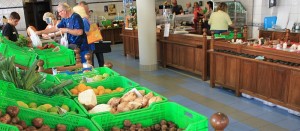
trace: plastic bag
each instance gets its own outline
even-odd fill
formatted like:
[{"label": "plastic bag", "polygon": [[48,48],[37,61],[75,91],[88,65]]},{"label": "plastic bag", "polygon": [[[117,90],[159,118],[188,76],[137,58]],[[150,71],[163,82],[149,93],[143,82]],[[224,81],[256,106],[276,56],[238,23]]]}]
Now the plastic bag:
[{"label": "plastic bag", "polygon": [[34,29],[29,28],[28,30],[30,33],[30,38],[32,42],[33,47],[42,47],[42,43],[39,37],[33,30]]},{"label": "plastic bag", "polygon": [[67,33],[62,34],[61,32],[61,37],[60,44],[68,48],[68,44]]}]

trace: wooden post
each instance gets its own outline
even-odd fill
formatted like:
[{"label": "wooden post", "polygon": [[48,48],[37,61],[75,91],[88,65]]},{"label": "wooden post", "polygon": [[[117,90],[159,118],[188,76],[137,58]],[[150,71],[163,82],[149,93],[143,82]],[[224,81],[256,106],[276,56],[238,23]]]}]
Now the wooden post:
[{"label": "wooden post", "polygon": [[214,31],[211,31],[211,49],[214,50]]},{"label": "wooden post", "polygon": [[43,69],[44,61],[43,60],[39,60],[37,63],[38,68],[38,72],[44,72],[44,67]]},{"label": "wooden post", "polygon": [[211,38],[210,42],[211,40],[210,47],[211,45],[210,60],[210,85],[212,88],[215,87],[215,68],[214,63],[215,65],[214,54],[214,33],[215,32],[211,31]]},{"label": "wooden post", "polygon": [[228,115],[223,114],[225,113],[218,112],[214,114],[213,114],[210,119],[210,123],[211,125],[215,130],[216,131],[224,131],[224,130],[227,126],[229,124],[229,120],[227,116]]},{"label": "wooden post", "polygon": [[[200,19],[198,23],[199,25],[198,24],[199,34],[200,34],[204,33],[202,32],[203,28],[202,30],[202,25],[203,21]],[[198,32],[198,31],[197,30],[197,32]]]},{"label": "wooden post", "polygon": [[235,27],[234,32],[234,42],[236,42],[237,37],[237,33],[238,31]]},{"label": "wooden post", "polygon": [[111,62],[105,62],[104,65],[104,67],[108,67],[108,68],[112,69],[113,65]]},{"label": "wooden post", "polygon": [[207,77],[207,30],[205,27],[203,30],[203,40],[202,44],[203,43],[202,47],[203,49],[202,48],[203,52],[202,50],[203,54],[204,62],[201,62],[202,66],[202,77],[203,81],[206,81]]},{"label": "wooden post", "polygon": [[247,41],[248,37],[248,30],[247,25],[244,25],[243,33],[244,41]]},{"label": "wooden post", "polygon": [[90,53],[86,53],[88,54],[84,54],[86,55],[84,56],[86,60],[87,63],[91,65],[92,65],[92,57]]},{"label": "wooden post", "polygon": [[290,29],[286,29],[286,33],[284,41],[287,42],[288,42],[290,35]]},{"label": "wooden post", "polygon": [[79,64],[81,64],[80,49],[78,48],[76,48],[74,49],[76,61],[76,65]]}]

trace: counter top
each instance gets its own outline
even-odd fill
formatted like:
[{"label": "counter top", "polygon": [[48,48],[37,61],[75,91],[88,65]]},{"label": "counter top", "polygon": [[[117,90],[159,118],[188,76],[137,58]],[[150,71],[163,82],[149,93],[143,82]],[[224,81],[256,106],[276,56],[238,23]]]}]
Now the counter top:
[{"label": "counter top", "polygon": [[[286,29],[260,29],[258,30],[267,31],[280,32],[286,32]],[[290,30],[290,33],[300,33],[300,30]]]}]

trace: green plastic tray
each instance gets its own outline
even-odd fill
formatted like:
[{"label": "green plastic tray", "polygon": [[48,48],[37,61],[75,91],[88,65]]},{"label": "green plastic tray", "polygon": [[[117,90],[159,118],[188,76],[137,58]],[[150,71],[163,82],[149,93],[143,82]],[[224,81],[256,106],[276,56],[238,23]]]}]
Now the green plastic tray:
[{"label": "green plastic tray", "polygon": [[[129,89],[139,86],[140,85],[131,80],[123,76],[113,76],[115,77],[106,78],[108,79],[98,82],[86,83],[86,85],[91,87],[93,88],[97,88],[99,86],[103,86],[107,89],[111,89],[113,90],[117,88],[117,87],[121,87],[125,89],[124,90],[123,92],[119,92],[110,94],[104,94],[100,96],[108,96],[116,94],[121,94],[128,90]],[[80,83],[74,82],[72,82],[74,83],[68,86],[64,87],[64,91],[68,96],[73,98],[77,97],[77,95],[73,95],[70,91],[72,89]]]},{"label": "green plastic tray", "polygon": [[[97,99],[97,103],[100,104],[107,104],[107,103],[111,98],[115,97],[119,97],[119,98],[123,96],[126,93],[118,93],[118,94],[102,96],[98,96]],[[159,96],[163,99],[162,100],[161,102],[156,102],[151,104],[149,107],[153,107],[151,106],[161,103],[167,102],[168,100],[167,98],[145,87],[134,87],[138,90],[145,90],[145,94],[150,93],[148,92],[153,92],[154,96]],[[106,114],[112,114],[109,112],[103,112],[90,114],[84,107],[83,105],[79,103],[78,98],[73,99],[75,100],[82,109],[90,118],[94,116]],[[134,112],[138,112],[143,110],[147,110],[149,108],[147,107],[145,108],[139,109],[131,111],[118,113],[119,114],[115,114],[113,115],[117,115],[132,114]]]},{"label": "green plastic tray", "polygon": [[58,52],[37,52],[39,61],[40,60],[43,60],[44,62],[44,68],[47,69],[55,67],[64,66],[75,65],[76,61],[75,60],[75,54],[73,50],[67,49],[65,50],[61,50]]},{"label": "green plastic tray", "polygon": [[[215,34],[214,35],[215,38],[223,38],[229,40],[229,39],[233,39],[234,37],[234,33],[232,32],[230,32],[229,35]],[[237,38],[239,39],[243,37],[242,34],[243,33],[237,33]]]},{"label": "green plastic tray", "polygon": [[0,123],[0,130],[3,131],[19,131],[17,127],[15,126],[10,125],[6,124]]},{"label": "green plastic tray", "polygon": [[[111,76],[109,77],[114,76],[119,76],[120,74],[111,69],[107,67],[99,67],[97,68],[93,68],[91,71],[82,73],[74,74],[63,73],[57,74],[56,77],[61,80],[72,79],[74,81],[79,82],[81,81],[83,76],[88,77],[86,78],[90,78],[97,75],[104,75],[102,74],[107,73]],[[101,81],[97,81],[95,82],[99,82]]]},{"label": "green plastic tray", "polygon": [[[63,115],[65,116],[52,115],[48,113],[41,112],[24,108],[20,108],[20,110],[18,116],[20,119],[25,121],[27,125],[31,125],[31,121],[35,118],[39,117],[44,119],[44,123],[48,125],[52,128],[55,128],[57,124],[63,124],[67,126],[67,130],[70,131],[74,131],[76,127],[80,127],[83,126],[90,129],[90,131],[102,131],[102,130],[101,126],[100,128],[96,127],[94,123],[90,120],[86,118],[73,115]],[[7,107],[12,105],[10,100],[6,98],[7,99],[1,100],[3,101],[1,105],[0,104],[0,108],[4,114],[4,111],[5,113]],[[14,126],[4,124],[6,125],[4,126],[0,125],[0,127],[1,131],[17,131],[19,130],[15,130]]]},{"label": "green plastic tray", "polygon": [[[22,101],[28,104],[31,102],[35,102],[38,106],[41,105],[46,104],[50,104],[53,106],[60,106],[64,104],[67,105],[70,109],[70,111],[74,111],[78,113],[77,114],[73,114],[71,115],[75,115],[84,117],[88,116],[86,114],[78,104],[73,100],[65,97],[57,96],[49,97],[40,95],[33,92],[27,91],[21,89],[15,88],[9,88],[9,86],[8,85],[6,89],[5,87],[0,87],[0,88],[2,92],[0,98],[0,99],[5,98],[11,99],[12,103],[11,101],[10,105],[14,105],[18,106],[17,101]],[[62,116],[67,114],[71,114],[71,113],[68,112],[62,115],[54,114],[52,115]],[[50,112],[40,111],[38,112],[48,113]],[[30,110],[34,110],[32,109],[26,108],[26,109]],[[24,107],[19,107],[22,108]]]},{"label": "green plastic tray", "polygon": [[54,76],[52,75],[41,72],[39,73],[46,78],[44,80],[40,85],[39,83],[39,87],[41,87],[45,89],[47,89],[54,86],[55,85],[57,85],[61,83],[61,81]]},{"label": "green plastic tray", "polygon": [[15,63],[23,66],[28,67],[32,65],[36,59],[37,58],[37,54],[35,53],[27,47],[20,47],[11,42],[8,42],[0,44],[0,52],[3,56],[8,57],[15,56]]},{"label": "green plastic tray", "polygon": [[97,125],[95,126],[100,127],[102,128],[106,131],[110,131],[113,126],[122,127],[123,127],[123,124],[124,120],[129,120],[133,123],[141,123],[143,127],[147,127],[158,123],[162,120],[172,121],[173,122],[181,128],[183,128],[187,131],[208,131],[208,121],[207,117],[204,116],[187,108],[180,105],[176,103],[170,102],[164,102],[166,103],[162,103],[154,105],[149,109],[147,110],[142,110],[137,112],[125,114],[123,115],[104,114],[93,117],[92,116],[92,121]]}]

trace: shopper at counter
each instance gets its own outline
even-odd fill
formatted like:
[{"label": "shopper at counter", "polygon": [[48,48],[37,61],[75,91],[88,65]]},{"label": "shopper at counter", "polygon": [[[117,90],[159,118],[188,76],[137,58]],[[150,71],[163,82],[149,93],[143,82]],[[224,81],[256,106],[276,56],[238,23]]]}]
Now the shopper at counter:
[{"label": "shopper at counter", "polygon": [[210,24],[209,26],[208,21],[210,18],[211,14],[213,11],[213,2],[212,1],[208,1],[206,4],[206,8],[207,10],[205,14],[204,15],[203,22],[204,20],[202,27],[203,28],[210,29]]},{"label": "shopper at counter", "polygon": [[192,14],[194,10],[192,6],[191,8],[191,2],[187,2],[186,4],[186,8],[184,12],[186,14]]},{"label": "shopper at counter", "polygon": [[35,32],[39,35],[52,32],[61,31],[61,33],[67,33],[67,37],[70,49],[75,49],[76,47],[80,48],[81,62],[85,64],[86,60],[84,56],[88,53],[89,49],[89,47],[87,43],[87,37],[85,32],[84,31],[84,26],[82,18],[77,13],[73,13],[72,9],[70,7],[67,3],[59,3],[57,10],[59,14],[62,18],[61,22],[57,25],[57,28],[53,28],[47,29],[40,31]]},{"label": "shopper at counter", "polygon": [[182,6],[177,4],[177,0],[172,0],[172,5],[173,3],[172,10],[172,14],[175,13],[175,15],[179,15],[179,14],[183,13],[183,9]]},{"label": "shopper at counter", "polygon": [[[99,67],[103,67],[104,65],[104,59],[103,52],[101,52],[102,48],[101,50],[101,45],[99,45],[103,43],[101,41],[99,42],[95,42],[95,44],[89,44],[90,48],[91,54],[95,54],[97,58],[99,66]],[[78,5],[82,6],[86,9],[84,10],[89,10],[88,4],[84,1],[80,1]],[[95,66],[94,63],[94,55],[92,55],[92,62],[93,66]],[[89,19],[90,17],[90,22],[89,24],[94,22],[92,21],[91,20],[94,17],[91,17],[92,16],[91,13]],[[85,26],[85,32],[86,32],[90,31],[86,29],[86,28]],[[84,13],[80,13],[78,14],[82,14]],[[85,21],[84,19],[84,23],[86,23]],[[91,11],[93,12],[92,9]],[[86,27],[86,24],[85,25]]]},{"label": "shopper at counter", "polygon": [[[73,7],[73,11],[81,16],[83,20],[84,26],[84,32],[87,34],[90,30],[90,21],[88,19],[88,14],[86,14],[85,8],[81,6],[77,5],[78,6]],[[93,53],[93,52],[95,49],[95,45],[96,44],[92,43],[87,45],[89,45],[89,51],[92,55]],[[93,58],[93,54],[91,57],[92,57],[92,65],[94,66]]]},{"label": "shopper at counter", "polygon": [[211,27],[210,28],[211,31],[214,31],[215,34],[219,34],[225,32],[227,32],[229,26],[233,27],[234,25],[231,20],[227,12],[227,7],[226,3],[223,2],[217,7],[217,11],[212,13],[208,22],[208,23]]},{"label": "shopper at counter", "polygon": [[[60,24],[60,20],[58,20],[56,19],[54,14],[50,12],[46,12],[45,14],[44,12],[43,19],[47,24],[48,24],[45,29],[55,28],[58,24],[59,22]],[[55,34],[56,33],[52,33],[48,34],[42,34],[42,37],[45,38],[50,38],[55,36]],[[56,35],[60,35],[61,34],[56,34]]]},{"label": "shopper at counter", "polygon": [[20,19],[20,15],[16,12],[11,12],[11,13],[8,20],[7,24],[3,27],[2,31],[2,35],[8,39],[15,42],[16,40],[17,42],[18,36],[19,38],[18,32],[15,27],[16,26],[17,26]]},{"label": "shopper at counter", "polygon": [[199,2],[194,2],[194,13],[193,11],[194,17],[193,21],[194,23],[194,28],[197,29],[198,28],[198,24],[200,19],[203,18],[203,12],[201,8],[198,3]]}]

